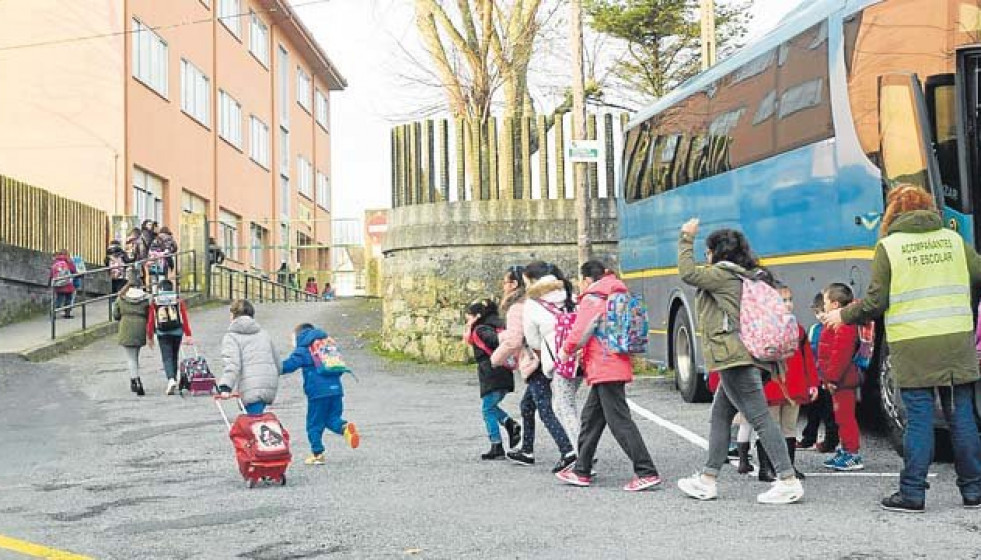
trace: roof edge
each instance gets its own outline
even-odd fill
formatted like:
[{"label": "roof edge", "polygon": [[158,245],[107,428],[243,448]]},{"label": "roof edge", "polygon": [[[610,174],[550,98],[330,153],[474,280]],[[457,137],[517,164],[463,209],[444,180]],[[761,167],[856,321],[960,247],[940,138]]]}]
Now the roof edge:
[{"label": "roof edge", "polygon": [[287,0],[263,0],[270,8],[270,12],[280,14],[275,22],[295,34],[294,40],[299,39],[303,44],[297,47],[305,47],[309,54],[320,63],[320,67],[313,70],[328,84],[329,91],[342,91],[349,85],[346,80],[296,12]]}]

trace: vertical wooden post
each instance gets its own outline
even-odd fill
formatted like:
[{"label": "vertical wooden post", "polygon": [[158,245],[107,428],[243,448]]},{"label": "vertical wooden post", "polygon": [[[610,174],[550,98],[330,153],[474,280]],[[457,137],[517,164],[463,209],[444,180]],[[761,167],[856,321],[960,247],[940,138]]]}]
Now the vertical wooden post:
[{"label": "vertical wooden post", "polygon": [[449,173],[449,136],[448,121],[442,118],[439,122],[440,154],[440,189],[443,201],[449,201],[450,184]]},{"label": "vertical wooden post", "polygon": [[396,127],[391,130],[391,160],[392,204],[393,208],[397,208],[401,206],[399,188],[399,161],[398,138],[398,128]]},{"label": "vertical wooden post", "polygon": [[501,198],[498,168],[499,159],[498,146],[498,125],[496,117],[490,117],[488,122],[486,143],[488,152],[488,169],[489,199],[496,200]]},{"label": "vertical wooden post", "polygon": [[[590,198],[598,198],[599,185],[598,174],[598,163],[589,163],[587,176]],[[595,114],[592,114],[587,117],[587,140],[597,140],[597,119]]]},{"label": "vertical wooden post", "polygon": [[405,191],[403,199],[405,205],[412,205],[414,202],[413,198],[412,177],[412,155],[411,130],[410,124],[402,125],[403,161],[403,184]]},{"label": "vertical wooden post", "polygon": [[435,125],[433,120],[427,120],[425,123],[425,149],[427,157],[426,166],[426,202],[431,203],[436,202],[436,189],[435,182],[436,176],[435,153]]},{"label": "vertical wooden post", "polygon": [[455,145],[456,184],[457,200],[461,202],[466,200],[466,138],[465,121],[461,118],[454,119],[455,129],[454,131]]},{"label": "vertical wooden post", "polygon": [[563,115],[560,114],[555,116],[555,122],[553,128],[555,137],[556,173],[556,184],[557,198],[567,198],[567,192],[565,168],[565,151],[566,144],[564,138],[564,122]]},{"label": "vertical wooden post", "polygon": [[532,117],[522,117],[520,125],[521,126],[520,133],[521,138],[520,142],[521,148],[522,188],[522,198],[528,199],[532,199],[532,181],[531,158],[531,129]]},{"label": "vertical wooden post", "polygon": [[414,172],[414,199],[417,204],[425,202],[423,192],[424,188],[423,181],[423,165],[422,142],[422,123],[417,122],[412,125],[413,129],[414,143],[414,158],[413,162]]},{"label": "vertical wooden post", "polygon": [[606,113],[604,117],[605,166],[607,191],[606,197],[611,198],[615,198],[618,185],[616,184],[615,167],[617,155],[614,152],[615,147],[614,138],[614,122],[612,114]]},{"label": "vertical wooden post", "polygon": [[547,119],[543,114],[537,117],[536,125],[538,141],[539,169],[541,192],[541,199],[546,200],[550,198],[549,193],[548,154],[548,146],[547,139],[548,135],[547,124]]}]

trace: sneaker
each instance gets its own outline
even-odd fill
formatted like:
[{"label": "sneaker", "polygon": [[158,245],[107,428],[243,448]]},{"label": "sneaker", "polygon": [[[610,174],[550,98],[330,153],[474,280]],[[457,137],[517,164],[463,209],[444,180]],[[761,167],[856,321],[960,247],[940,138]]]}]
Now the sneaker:
[{"label": "sneaker", "polygon": [[319,454],[313,454],[305,459],[304,463],[307,465],[325,465],[325,457],[323,452]]},{"label": "sneaker", "polygon": [[796,449],[802,451],[813,451],[817,450],[817,445],[815,441],[807,440],[797,440],[796,445]]},{"label": "sneaker", "polygon": [[178,386],[178,382],[174,379],[169,379],[166,389],[166,395],[174,395],[176,392]]},{"label": "sneaker", "polygon": [[651,476],[641,477],[635,477],[626,485],[622,488],[628,492],[639,492],[659,486],[662,484],[662,479],[656,475]]},{"label": "sneaker", "polygon": [[557,473],[556,472],[556,477],[564,483],[570,485],[580,487],[589,487],[591,484],[591,478],[579,475],[572,469],[566,469]]},{"label": "sneaker", "polygon": [[837,460],[844,451],[842,448],[838,448],[834,456],[828,458],[823,462],[823,466],[830,469],[833,469],[835,464]]},{"label": "sneaker", "polygon": [[360,443],[360,435],[355,424],[352,422],[347,422],[343,431],[343,435],[349,445],[353,449],[358,448]]},{"label": "sneaker", "polygon": [[981,497],[977,498],[963,498],[963,507],[966,509],[981,509]]},{"label": "sneaker", "polygon": [[882,509],[895,512],[912,513],[923,513],[925,509],[923,502],[918,503],[904,497],[901,493],[897,492],[882,500],[880,504]]},{"label": "sneaker", "polygon": [[795,503],[801,500],[804,494],[803,486],[798,479],[793,478],[788,480],[779,480],[773,483],[768,491],[757,496],[757,502],[761,504],[781,505]]},{"label": "sneaker", "polygon": [[717,499],[718,495],[716,482],[707,482],[701,474],[697,473],[690,477],[681,479],[677,483],[678,488],[688,496],[695,499],[704,501]]},{"label": "sneaker", "polygon": [[834,463],[830,467],[831,469],[842,472],[864,470],[864,464],[860,454],[853,454],[843,450],[835,459]]},{"label": "sneaker", "polygon": [[569,468],[574,466],[577,460],[577,456],[575,452],[568,452],[565,456],[561,457],[558,461],[554,466],[552,470],[553,473],[558,473]]},{"label": "sneaker", "polygon": [[520,451],[512,451],[507,453],[507,458],[512,461],[520,465],[526,466],[530,466],[534,464],[535,460],[533,454]]}]

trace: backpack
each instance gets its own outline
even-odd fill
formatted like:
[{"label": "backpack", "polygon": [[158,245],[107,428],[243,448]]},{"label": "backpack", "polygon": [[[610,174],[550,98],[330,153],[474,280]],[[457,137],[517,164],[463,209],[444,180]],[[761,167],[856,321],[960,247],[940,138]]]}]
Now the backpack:
[{"label": "backpack", "polygon": [[319,372],[325,375],[338,375],[350,372],[336,346],[328,343],[327,339],[316,339],[309,347],[315,366]]},{"label": "backpack", "polygon": [[649,325],[646,305],[641,295],[631,293],[619,292],[606,297],[607,307],[605,315],[601,317],[598,332],[599,338],[610,352],[622,354],[645,354],[647,349]]},{"label": "backpack", "polygon": [[[481,327],[493,328],[496,336],[505,330],[503,327],[490,327],[490,325],[478,325],[472,329],[468,338],[467,337],[467,342],[483,351],[489,358],[493,353],[494,349],[490,348],[480,337],[477,333],[477,329]],[[518,361],[516,357],[512,356],[508,357],[503,367],[513,371],[518,368]]]},{"label": "backpack", "polygon": [[764,281],[747,277],[739,273],[742,284],[742,293],[740,301],[739,322],[739,337],[753,358],[765,362],[774,362],[788,359],[796,352],[799,342],[799,330],[796,318],[791,312],[787,311],[780,293]]},{"label": "backpack", "polygon": [[66,261],[59,259],[52,264],[52,287],[64,287],[72,284],[72,274],[69,266]]},{"label": "backpack", "polygon": [[[562,348],[569,335],[577,317],[577,313],[567,311],[553,303],[540,299],[534,300],[555,317],[554,346],[556,353]],[[559,360],[557,355],[553,354],[547,343],[544,343],[545,348],[549,353],[555,367],[553,372],[567,379],[575,379],[578,374],[578,360],[576,356],[571,356],[563,361]]]},{"label": "backpack", "polygon": [[154,297],[153,304],[155,308],[155,326],[157,331],[172,331],[180,329],[183,327],[182,319],[180,311],[180,300],[176,293],[170,292],[162,292]]},{"label": "backpack", "polygon": [[125,271],[126,263],[121,254],[117,253],[109,256],[110,276],[111,280],[121,280],[125,278]]},{"label": "backpack", "polygon": [[149,252],[149,258],[153,260],[149,260],[149,268],[150,274],[157,275],[164,275],[166,272],[166,252],[155,249],[151,249]]},{"label": "backpack", "polygon": [[852,361],[862,372],[866,372],[870,369],[874,352],[875,338],[875,322],[869,322],[868,324],[858,325],[858,342],[856,350],[853,356]]},{"label": "backpack", "polygon": [[[87,271],[84,259],[80,256],[76,255],[71,258],[76,269],[77,274],[83,274]],[[76,289],[80,289],[82,286],[82,276],[77,276],[72,279],[73,284]]]}]

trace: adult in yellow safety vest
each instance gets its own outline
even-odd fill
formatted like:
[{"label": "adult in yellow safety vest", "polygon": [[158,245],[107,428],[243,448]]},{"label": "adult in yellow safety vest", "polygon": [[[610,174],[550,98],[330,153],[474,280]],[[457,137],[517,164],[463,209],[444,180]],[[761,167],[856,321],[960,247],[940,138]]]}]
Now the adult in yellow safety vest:
[{"label": "adult in yellow safety vest", "polygon": [[970,289],[981,284],[981,258],[958,234],[945,228],[931,195],[919,187],[903,185],[890,190],[872,265],[872,279],[865,298],[843,309],[823,315],[824,324],[832,329],[842,323],[859,324],[883,316],[892,367],[907,414],[907,423],[904,438],[904,468],[901,474],[899,492],[882,500],[882,508],[892,511],[920,512],[924,510],[927,473],[933,456],[935,390],[939,390],[944,412],[950,425],[955,457],[955,467],[964,507],[981,508],[981,441],[974,416],[975,383],[980,379]]}]

